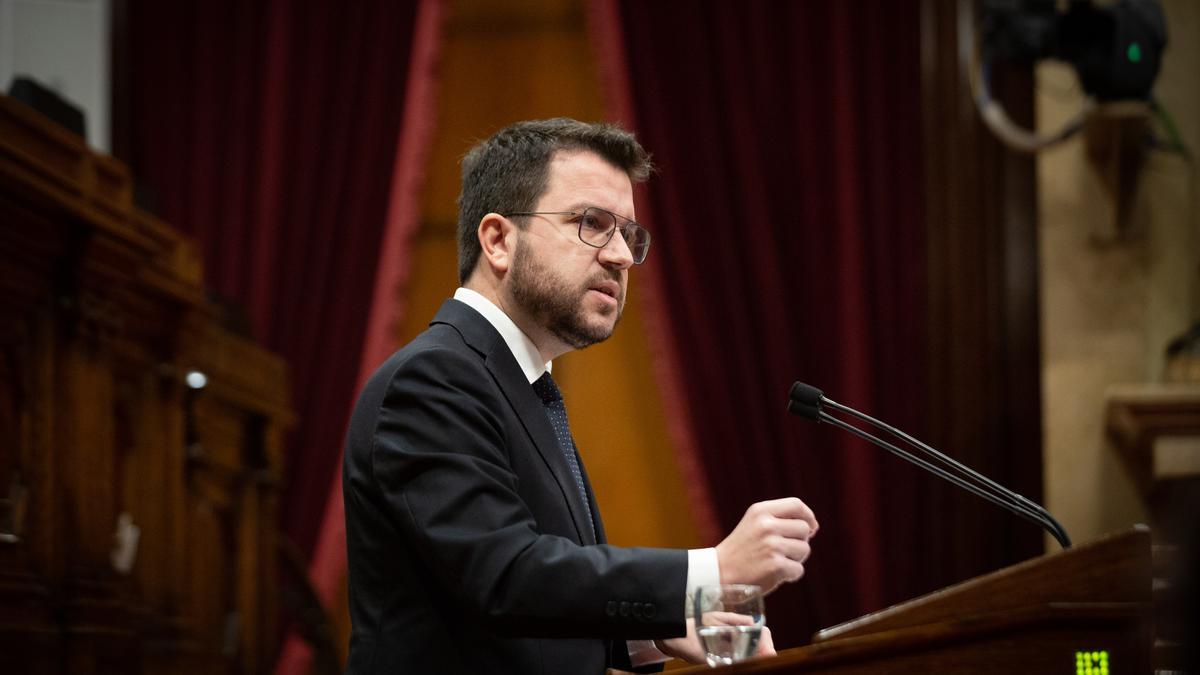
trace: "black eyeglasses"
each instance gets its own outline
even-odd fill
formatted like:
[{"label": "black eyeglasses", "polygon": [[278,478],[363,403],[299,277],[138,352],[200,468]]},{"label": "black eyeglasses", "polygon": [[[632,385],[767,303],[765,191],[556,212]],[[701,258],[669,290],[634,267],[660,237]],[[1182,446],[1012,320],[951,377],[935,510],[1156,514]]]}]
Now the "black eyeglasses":
[{"label": "black eyeglasses", "polygon": [[646,258],[652,237],[648,231],[633,220],[596,207],[588,207],[581,211],[539,212],[513,212],[501,214],[506,217],[544,215],[567,215],[575,217],[570,222],[578,221],[578,236],[582,242],[596,248],[602,248],[608,244],[615,232],[619,229],[623,239],[631,252],[634,264],[641,264]]}]

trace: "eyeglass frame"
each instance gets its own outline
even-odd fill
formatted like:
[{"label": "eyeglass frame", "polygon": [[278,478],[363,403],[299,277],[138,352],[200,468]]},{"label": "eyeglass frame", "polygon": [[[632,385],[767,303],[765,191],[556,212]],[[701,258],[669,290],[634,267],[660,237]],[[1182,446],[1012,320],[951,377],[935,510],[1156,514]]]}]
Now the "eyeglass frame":
[{"label": "eyeglass frame", "polygon": [[[595,244],[584,239],[582,232],[584,221],[581,217],[577,230],[577,237],[583,243],[594,248],[601,249],[610,243],[617,229],[623,229],[623,238],[633,257],[634,264],[642,264],[647,257],[652,238],[650,231],[632,219],[599,207],[589,206],[580,211],[524,212],[511,212],[499,214],[506,218],[522,216],[557,215],[586,216],[588,211],[599,211],[612,216],[614,225],[609,231],[603,243]],[[624,235],[624,230],[630,228],[637,228],[633,231],[643,231],[647,238],[644,252],[640,260]]]}]

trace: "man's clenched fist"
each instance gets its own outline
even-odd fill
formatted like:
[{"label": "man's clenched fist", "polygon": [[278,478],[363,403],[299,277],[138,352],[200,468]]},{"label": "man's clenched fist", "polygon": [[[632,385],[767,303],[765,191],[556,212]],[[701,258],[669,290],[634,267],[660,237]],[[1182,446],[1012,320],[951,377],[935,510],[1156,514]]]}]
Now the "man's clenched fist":
[{"label": "man's clenched fist", "polygon": [[819,527],[812,510],[797,498],[785,498],[752,504],[737,526],[716,548],[720,570],[721,584],[756,584],[769,593],[783,583],[796,581],[804,575],[804,563],[811,553],[810,540],[817,532]]}]

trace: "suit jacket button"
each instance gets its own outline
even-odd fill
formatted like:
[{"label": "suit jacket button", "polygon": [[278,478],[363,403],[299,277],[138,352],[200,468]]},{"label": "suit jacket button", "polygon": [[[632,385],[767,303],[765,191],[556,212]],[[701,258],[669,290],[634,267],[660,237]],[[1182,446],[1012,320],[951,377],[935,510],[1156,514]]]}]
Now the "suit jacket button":
[{"label": "suit jacket button", "polygon": [[630,603],[627,601],[621,601],[620,606],[619,612],[621,617],[628,617],[630,613]]},{"label": "suit jacket button", "polygon": [[631,613],[634,618],[638,619],[642,619],[642,612],[643,604],[639,602],[633,602],[631,608]]},{"label": "suit jacket button", "polygon": [[643,606],[643,618],[647,620],[652,620],[655,616],[657,612],[657,608],[655,604],[651,603],[645,603]]},{"label": "suit jacket button", "polygon": [[617,613],[617,605],[616,601],[611,600],[606,603],[605,613],[610,617],[615,617]]}]

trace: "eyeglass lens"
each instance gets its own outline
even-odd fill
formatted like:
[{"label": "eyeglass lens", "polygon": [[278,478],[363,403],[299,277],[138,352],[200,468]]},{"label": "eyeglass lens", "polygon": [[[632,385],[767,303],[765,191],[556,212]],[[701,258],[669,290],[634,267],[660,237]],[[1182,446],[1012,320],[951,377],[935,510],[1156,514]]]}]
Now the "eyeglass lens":
[{"label": "eyeglass lens", "polygon": [[635,263],[641,263],[646,257],[650,241],[649,232],[632,221],[618,217],[610,212],[596,208],[586,208],[580,223],[579,236],[584,242],[597,247],[603,247],[609,242],[615,230],[619,229],[623,238],[630,250]]}]

